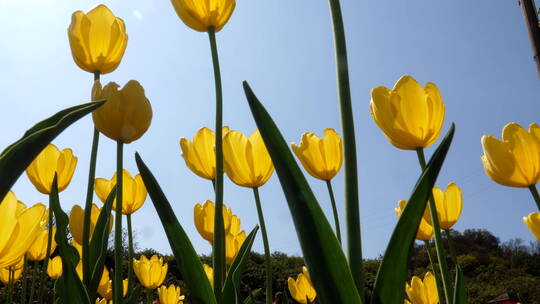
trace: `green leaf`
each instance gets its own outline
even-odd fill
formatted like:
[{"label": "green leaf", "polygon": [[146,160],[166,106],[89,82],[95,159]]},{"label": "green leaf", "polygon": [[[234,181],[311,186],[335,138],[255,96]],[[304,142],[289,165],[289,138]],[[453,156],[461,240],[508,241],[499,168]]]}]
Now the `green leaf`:
[{"label": "green leaf", "polygon": [[263,291],[261,290],[263,289],[259,288],[252,292],[250,292],[250,295],[244,300],[243,304],[256,304],[256,303],[254,299]]},{"label": "green leaf", "polygon": [[403,303],[404,295],[404,288],[407,277],[407,273],[410,249],[414,242],[417,230],[425,210],[426,204],[451,144],[454,133],[454,125],[452,124],[451,128],[433,155],[419,179],[395,227],[380,265],[377,276],[371,300],[371,303],[378,304],[384,304]]},{"label": "green leaf", "polygon": [[245,81],[244,88],[251,111],[273,162],[282,187],[285,194],[304,256],[319,299],[321,303],[338,303],[357,304],[363,302],[358,292],[345,256],[332,228],[324,214],[309,185],[293,156],[286,142],[272,119]]},{"label": "green leaf", "polygon": [[259,227],[257,225],[250,233],[246,238],[241,247],[236,257],[231,265],[222,290],[222,295],[223,303],[236,303],[241,304],[242,302],[240,296],[240,279],[243,272],[244,267],[249,257],[249,255]]},{"label": "green leaf", "polygon": [[89,260],[89,265],[88,269],[91,269],[91,279],[87,287],[91,299],[94,299],[101,279],[103,274],[108,243],[109,235],[109,224],[111,221],[111,213],[113,202],[116,196],[116,184],[109,194],[96,222],[92,238],[89,245],[90,249]]},{"label": "green leaf", "polygon": [[89,304],[91,303],[86,289],[76,272],[76,267],[79,261],[79,256],[77,250],[68,244],[67,233],[69,219],[68,217],[61,208],[58,195],[57,184],[57,178],[55,174],[50,195],[50,206],[53,210],[57,228],[57,232],[55,234],[55,241],[57,242],[61,257],[63,270],[62,274],[58,279],[55,285],[57,293],[63,303],[84,304]]},{"label": "green leaf", "polygon": [[454,304],[468,304],[467,289],[466,283],[464,279],[463,274],[461,267],[458,266],[460,265],[456,265],[456,276],[454,292]]},{"label": "green leaf", "polygon": [[19,177],[35,158],[52,140],[73,123],[102,105],[104,101],[92,102],[72,107],[61,111],[47,119],[40,122],[25,132],[23,137],[6,148],[0,155],[0,198],[3,198]]},{"label": "green leaf", "polygon": [[178,221],[170,204],[164,194],[155,178],[138,153],[135,156],[139,171],[164,228],[179,269],[186,284],[190,291],[190,295],[193,303],[210,304],[216,304],[216,299],[209,281],[203,268],[201,261],[187,235]]}]

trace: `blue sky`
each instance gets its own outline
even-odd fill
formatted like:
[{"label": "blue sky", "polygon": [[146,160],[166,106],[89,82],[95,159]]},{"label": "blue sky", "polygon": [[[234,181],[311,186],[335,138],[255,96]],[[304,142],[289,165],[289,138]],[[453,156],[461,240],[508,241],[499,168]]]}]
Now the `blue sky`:
[{"label": "blue sky", "polygon": [[[445,133],[452,121],[457,126],[455,139],[438,182],[440,188],[453,181],[463,189],[464,210],[456,229],[478,228],[487,229],[504,240],[518,237],[527,241],[534,240],[520,218],[536,209],[528,190],[499,186],[484,174],[480,159],[482,153],[480,138],[485,134],[500,135],[503,126],[512,120],[526,126],[538,119],[540,89],[520,8],[515,1],[346,1],[342,2],[347,35],[354,114],[357,134],[363,246],[366,258],[381,255],[397,220],[393,210],[399,199],[407,199],[419,173],[415,152],[398,150],[388,143],[369,115],[370,89],[380,85],[391,87],[402,74],[410,74],[423,84],[431,80],[439,87],[446,106]],[[32,124],[63,108],[89,100],[93,76],[79,69],[72,60],[66,32],[74,10],[87,11],[102,2],[126,22],[129,41],[125,57],[117,70],[102,77],[102,82],[115,81],[122,85],[132,78],[141,82],[153,106],[154,120],[144,138],[126,146],[125,167],[133,173],[136,169],[133,154],[138,151],[157,177],[198,252],[208,254],[212,248],[198,234],[193,224],[193,204],[213,198],[212,185],[189,171],[180,156],[179,137],[191,138],[200,127],[214,125],[214,83],[207,35],[188,29],[178,18],[169,1],[118,0],[114,1],[22,0],[0,0],[0,67],[0,99],[3,105],[3,117],[0,121],[0,146],[5,146],[17,139]],[[302,132],[313,131],[320,134],[324,128],[333,127],[340,133],[331,24],[327,1],[239,1],[231,20],[217,36],[224,82],[224,122],[232,128],[249,134],[256,128],[241,88],[241,80],[248,80],[279,126],[288,142],[299,142]],[[301,253],[287,205],[277,179],[275,175],[261,190],[271,249],[297,255]],[[53,141],[59,148],[72,147],[80,160],[72,184],[60,196],[65,210],[84,202],[92,128],[92,119],[87,116]],[[170,252],[169,246],[150,199],[133,217],[138,247]],[[249,230],[258,223],[251,190],[235,186],[226,178],[225,201],[242,220],[243,229]],[[110,178],[114,172],[115,146],[111,139],[101,136],[96,177]],[[48,200],[23,175],[14,187],[17,197],[28,204]],[[324,182],[308,178],[327,216],[332,215]],[[344,225],[342,173],[333,181]],[[260,236],[253,247],[262,253]]]}]

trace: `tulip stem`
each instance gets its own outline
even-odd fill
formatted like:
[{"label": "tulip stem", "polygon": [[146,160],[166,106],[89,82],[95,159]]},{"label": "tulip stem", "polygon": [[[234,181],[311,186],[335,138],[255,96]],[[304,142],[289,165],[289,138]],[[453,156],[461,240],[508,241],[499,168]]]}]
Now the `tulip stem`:
[{"label": "tulip stem", "polygon": [[452,260],[454,264],[454,266],[458,265],[457,256],[456,250],[455,247],[453,240],[451,236],[450,229],[444,229],[445,231],[446,236],[450,253],[451,253]]},{"label": "tulip stem", "polygon": [[438,270],[437,272],[435,261],[432,254],[431,249],[430,243],[428,241],[424,241],[426,250],[430,261],[431,266],[436,283],[438,297],[441,304],[444,303],[444,296],[441,284],[441,280]]},{"label": "tulip stem", "polygon": [[215,147],[216,159],[215,194],[215,211],[214,222],[215,232],[214,230],[213,253],[214,279],[214,292],[218,303],[221,303],[221,291],[226,272],[225,269],[226,265],[225,258],[225,236],[223,215],[221,211],[223,207],[223,162],[222,139],[222,118],[223,114],[222,87],[219,60],[214,26],[209,26],[208,31],[209,39],[211,50],[214,73],[216,97],[216,127],[215,131],[216,135]]},{"label": "tulip stem", "polygon": [[[99,140],[99,131],[94,126],[94,130],[92,143],[90,161],[90,166],[88,176],[86,199],[85,206],[83,224],[83,236],[82,253],[82,257],[81,257],[83,261],[89,261],[90,250],[89,246],[90,240],[90,223],[91,217],[92,201],[94,190],[94,184],[96,165],[97,155]],[[83,283],[88,284],[91,278],[90,268],[90,264],[86,262],[83,262]],[[98,72],[97,76],[99,80],[99,73]]]},{"label": "tulip stem", "polygon": [[122,270],[123,245],[122,244],[122,222],[123,184],[123,144],[121,141],[117,141],[117,184],[116,191],[115,234],[114,261],[114,265],[113,296],[113,302],[119,304],[123,303],[123,293]]},{"label": "tulip stem", "polygon": [[347,229],[347,245],[349,265],[359,294],[363,303],[364,291],[364,276],[361,240],[360,213],[358,191],[357,161],[354,124],[349,79],[347,52],[345,33],[340,3],[340,0],[329,0],[333,24],[335,51],[337,71],[338,90],[341,118],[341,124],[343,137],[344,157],[345,189],[346,225]]},{"label": "tulip stem", "polygon": [[335,200],[334,194],[330,180],[326,180],[326,183],[328,190],[332,206],[334,219],[335,223],[336,234],[339,241],[341,245],[341,236],[339,218],[338,212]]},{"label": "tulip stem", "polygon": [[27,255],[24,255],[22,279],[21,302],[22,304],[26,303],[27,282],[28,278],[28,260],[26,256]]},{"label": "tulip stem", "polygon": [[14,271],[9,270],[8,277],[7,297],[7,302],[5,303],[12,303],[13,294],[14,286]]},{"label": "tulip stem", "polygon": [[[48,231],[48,235],[46,253],[44,261],[42,270],[40,276],[39,283],[38,304],[42,304],[44,288],[45,283],[44,281],[51,253],[52,241],[53,233],[53,212],[50,201],[51,201],[51,197],[49,197],[49,208]],[[55,192],[54,190],[50,193]],[[56,188],[56,193],[58,192]]]},{"label": "tulip stem", "polygon": [[[432,225],[434,230],[435,236],[435,246],[437,254],[439,264],[441,272],[442,281],[445,292],[445,297],[446,303],[453,303],[453,289],[452,289],[446,261],[446,257],[443,246],[440,226],[435,203],[433,196],[432,191],[430,191],[430,196],[428,201],[430,213],[432,221]],[[417,148],[417,154],[421,169],[425,171],[426,163],[423,148]]]},{"label": "tulip stem", "polygon": [[152,292],[152,290],[151,289],[147,289],[146,296],[146,303],[148,304],[152,304],[153,297]]},{"label": "tulip stem", "polygon": [[34,303],[33,300],[35,291],[35,287],[37,280],[38,282],[37,278],[39,266],[38,265],[38,261],[34,261],[33,270],[32,281],[30,289],[30,295],[29,302],[27,302],[31,304]]},{"label": "tulip stem", "polygon": [[263,242],[265,254],[265,259],[266,281],[266,304],[271,304],[273,300],[272,297],[272,277],[271,258],[269,245],[265,223],[264,218],[261,202],[260,200],[258,188],[254,186],[253,190],[261,229],[261,233],[263,238]]},{"label": "tulip stem", "polygon": [[132,227],[131,214],[127,214],[126,217],[127,217],[128,235],[128,245],[129,249],[128,256],[129,260],[128,279],[128,290],[131,290],[132,286],[132,280],[133,264],[134,251],[133,244]]},{"label": "tulip stem", "polygon": [[536,185],[532,185],[528,187],[534,199],[539,210],[540,210],[540,196],[536,187]]}]

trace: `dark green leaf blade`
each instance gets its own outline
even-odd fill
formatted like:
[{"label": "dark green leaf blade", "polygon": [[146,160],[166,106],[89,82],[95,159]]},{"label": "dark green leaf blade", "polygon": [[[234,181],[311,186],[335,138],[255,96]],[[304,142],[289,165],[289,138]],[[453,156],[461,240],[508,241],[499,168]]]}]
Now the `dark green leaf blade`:
[{"label": "dark green leaf blade", "polygon": [[326,218],[304,176],[294,158],[286,142],[272,119],[246,82],[243,82],[244,90],[252,113],[273,162],[287,200],[304,256],[319,299],[322,303],[341,303],[354,304],[363,303],[356,287],[345,256],[331,226]]},{"label": "dark green leaf blade", "polygon": [[77,250],[68,244],[68,241],[66,233],[68,227],[69,219],[68,217],[61,208],[58,195],[57,186],[57,178],[55,174],[52,186],[52,190],[50,196],[50,206],[53,210],[56,222],[57,230],[55,237],[62,259],[62,265],[63,269],[62,274],[58,279],[55,286],[63,303],[86,304],[90,304],[90,300],[86,289],[76,272],[76,267],[79,261],[79,256]]},{"label": "dark green leaf blade", "polygon": [[427,201],[437,178],[451,144],[455,128],[453,123],[451,128],[433,155],[419,179],[409,199],[407,204],[400,217],[390,239],[378,272],[371,300],[372,304],[384,304],[403,303],[404,295],[404,288],[407,277],[407,272],[409,260],[409,250],[414,243],[417,230],[426,207]]},{"label": "dark green leaf blade", "polygon": [[454,292],[454,304],[468,304],[467,289],[466,283],[463,274],[461,267],[460,268],[458,264],[456,267],[456,276]]},{"label": "dark green leaf blade", "polygon": [[244,300],[243,304],[256,304],[254,298],[259,295],[262,291],[262,290],[263,289],[259,288],[255,290],[249,293],[251,294]]},{"label": "dark green leaf blade", "polygon": [[166,233],[168,239],[174,256],[175,256],[179,269],[191,293],[192,302],[204,304],[216,304],[216,299],[213,291],[202,265],[201,261],[187,235],[177,219],[171,206],[153,175],[141,158],[137,152],[135,155],[137,166]]},{"label": "dark green leaf blade", "polygon": [[47,119],[38,123],[27,131],[23,137],[6,148],[0,155],[0,198],[5,196],[5,195],[28,166],[34,159],[52,140],[73,123],[102,105],[104,101],[92,102],[72,107],[61,111]]}]

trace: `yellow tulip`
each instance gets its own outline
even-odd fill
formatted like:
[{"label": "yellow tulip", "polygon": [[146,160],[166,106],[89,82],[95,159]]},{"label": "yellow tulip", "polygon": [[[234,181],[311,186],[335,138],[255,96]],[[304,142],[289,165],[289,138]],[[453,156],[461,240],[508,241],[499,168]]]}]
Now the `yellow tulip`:
[{"label": "yellow tulip", "polygon": [[92,93],[93,100],[98,100],[105,99],[106,103],[91,113],[96,127],[99,131],[111,139],[125,143],[129,143],[140,138],[149,128],[152,118],[152,108],[150,102],[145,95],[144,89],[136,80],[130,80],[123,88],[119,90],[119,85],[113,82],[111,82],[102,88],[99,81],[95,82]]},{"label": "yellow tulip", "polygon": [[145,288],[153,290],[160,286],[163,282],[167,274],[168,266],[166,263],[163,263],[163,258],[158,258],[158,256],[154,255],[149,260],[142,254],[139,260],[133,258],[133,270],[139,281]]},{"label": "yellow tulip", "polygon": [[[138,210],[144,204],[147,194],[147,190],[140,174],[138,174],[133,178],[129,172],[125,169],[123,169],[123,191],[122,214],[131,214]],[[110,180],[103,178],[96,178],[95,183],[95,192],[102,202],[105,203],[109,194],[116,184],[117,180],[116,172]],[[116,210],[116,197],[113,202],[113,210]]]},{"label": "yellow tulip", "polygon": [[391,143],[396,147],[400,149],[411,150],[428,147],[436,141],[439,136],[444,119],[445,111],[445,106],[439,91],[435,84],[429,82],[423,87],[411,76],[405,75],[399,79],[392,90],[382,86],[372,89],[371,96],[370,111],[373,119]]},{"label": "yellow tulip", "polygon": [[246,234],[245,231],[241,231],[240,233],[236,234],[227,233],[225,238],[226,240],[225,244],[226,242],[225,248],[226,246],[226,264],[231,265],[236,257],[242,245],[246,238]]},{"label": "yellow tulip", "polygon": [[230,218],[230,226],[228,230],[227,231],[229,234],[236,235],[240,233],[241,231],[241,222],[239,218],[235,215],[233,214]]},{"label": "yellow tulip", "polygon": [[50,194],[55,172],[58,177],[58,191],[61,192],[68,186],[71,180],[77,164],[77,157],[73,155],[72,149],[67,148],[61,151],[53,144],[47,145],[26,169],[27,176],[38,191],[44,194]]},{"label": "yellow tulip", "polygon": [[406,283],[406,292],[411,304],[435,304],[439,303],[438,295],[437,290],[435,278],[431,273],[432,272],[427,272],[424,276],[423,280],[416,276],[413,277],[410,283]]},{"label": "yellow tulip", "polygon": [[[433,187],[433,195],[435,202],[439,221],[441,229],[450,229],[458,220],[461,214],[463,205],[461,189],[454,183],[449,183],[445,191],[437,187]],[[424,214],[424,218],[428,224],[432,225],[431,219],[431,215],[427,207]]]},{"label": "yellow tulip", "polygon": [[493,180],[501,185],[513,187],[527,187],[534,185],[540,181],[540,127],[534,123],[529,126],[528,132],[518,124],[514,123],[509,123],[503,128],[501,141],[490,135],[483,136],[481,140],[484,154],[481,158],[486,174]]},{"label": "yellow tulip", "polygon": [[540,213],[536,212],[532,212],[534,213],[530,213],[527,217],[523,217],[524,222],[539,241],[540,241]]},{"label": "yellow tulip", "polygon": [[[428,241],[432,238],[434,237],[434,231],[432,226],[423,218],[422,218],[417,231],[416,239],[419,240],[424,241]],[[404,200],[400,200],[398,203],[398,208],[393,209],[398,217],[399,217],[403,211],[407,203],[408,202]]]},{"label": "yellow tulip", "polygon": [[[104,266],[104,267],[101,279],[100,278],[99,286],[105,285],[109,280],[110,276],[108,269]],[[83,265],[81,260],[79,260],[79,262],[77,266],[76,267],[76,272],[78,276],[82,281],[83,277]]]},{"label": "yellow tulip", "polygon": [[106,300],[108,299],[103,298],[101,299],[96,299],[95,304],[111,304],[113,303],[112,299],[111,301]]},{"label": "yellow tulip", "polygon": [[253,188],[263,186],[272,175],[274,169],[273,164],[261,136],[259,131],[255,130],[248,139],[243,133],[235,131],[229,131],[224,137],[223,145],[224,169],[230,179],[236,184],[240,186]]},{"label": "yellow tulip", "polygon": [[77,11],[72,14],[72,20],[68,30],[68,36],[73,57],[76,64],[82,69],[91,73],[97,72],[104,74],[114,71],[118,66],[124,54],[127,44],[128,37],[126,33],[125,25],[123,20],[117,17],[104,5],[99,5],[86,14],[81,11]]},{"label": "yellow tulip", "polygon": [[210,266],[206,264],[203,264],[203,267],[206,275],[212,287],[213,287],[213,268]]},{"label": "yellow tulip", "polygon": [[82,259],[82,245],[81,245],[74,240],[72,240],[71,245],[73,247],[76,249],[79,255],[80,259]]},{"label": "yellow tulip", "polygon": [[327,181],[332,179],[339,171],[342,165],[343,157],[342,143],[341,139],[334,129],[328,128],[324,130],[324,137],[322,138],[317,137],[313,132],[303,133],[300,145],[292,144],[292,149],[301,162],[303,166],[309,174],[318,179]]},{"label": "yellow tulip", "polygon": [[[45,229],[40,232],[38,236],[32,245],[27,252],[27,256],[29,260],[35,261],[39,261],[44,260],[46,256],[49,231]],[[57,244],[54,238],[56,231],[56,227],[53,227],[52,232],[53,235],[52,238],[50,253],[54,252],[56,248]]]},{"label": "yellow tulip", "polygon": [[[113,296],[112,286],[113,286],[112,280],[106,280],[105,282],[103,279],[98,287],[98,291],[99,295],[103,297],[104,299],[111,300]],[[128,280],[124,278],[123,283],[123,295],[124,297],[127,293],[128,287]]]},{"label": "yellow tulip", "polygon": [[[74,240],[79,244],[82,244],[83,227],[84,219],[84,209],[78,205],[74,205],[71,210],[69,218],[69,228]],[[90,238],[92,237],[94,230],[96,224],[101,210],[96,204],[92,204],[90,220],[90,225],[89,230]],[[109,223],[109,234],[111,231],[114,220],[112,214]]]},{"label": "yellow tulip", "polygon": [[235,0],[171,0],[176,12],[182,21],[189,27],[197,31],[204,32],[208,31],[210,27],[214,27],[216,32],[220,31],[230,18],[235,8],[236,2]]},{"label": "yellow tulip", "polygon": [[60,256],[57,256],[49,260],[49,262],[47,266],[47,273],[49,277],[53,280],[54,280],[58,279],[61,275],[63,271],[62,260]]},{"label": "yellow tulip", "polygon": [[39,234],[43,230],[44,222],[42,221],[46,208],[43,204],[39,203],[27,209],[21,209],[16,197],[12,191],[9,191],[0,204],[0,231],[3,233],[0,233],[0,268],[8,267],[14,265],[19,261],[32,245]]},{"label": "yellow tulip", "polygon": [[[197,203],[194,207],[194,222],[198,232],[205,239],[209,242],[213,244],[214,228],[214,223],[215,207],[212,201],[207,200],[203,205]],[[225,234],[229,231],[231,223],[232,214],[232,210],[223,205],[223,215]]]},{"label": "yellow tulip", "polygon": [[313,302],[315,299],[317,294],[309,278],[302,273],[298,275],[296,280],[290,277],[288,279],[288,285],[289,291],[294,300],[300,303],[305,304],[309,302]]},{"label": "yellow tulip", "polygon": [[24,268],[20,268],[16,270],[15,270],[8,268],[1,268],[0,271],[0,280],[3,284],[7,285],[9,282],[9,278],[12,272],[13,272],[12,284],[18,281],[22,275],[23,269]]},{"label": "yellow tulip", "polygon": [[158,289],[159,303],[162,304],[183,304],[183,300],[185,299],[185,296],[181,295],[181,292],[180,287],[173,285],[169,285],[168,289],[166,286],[162,286]]},{"label": "yellow tulip", "polygon": [[[182,156],[187,166],[192,172],[201,177],[206,179],[213,180],[215,179],[215,167],[216,163],[215,154],[215,132],[206,127],[204,127],[198,130],[191,141],[185,138],[180,138],[180,145],[182,152]],[[229,130],[229,128],[225,126],[222,130],[223,137]]]}]

